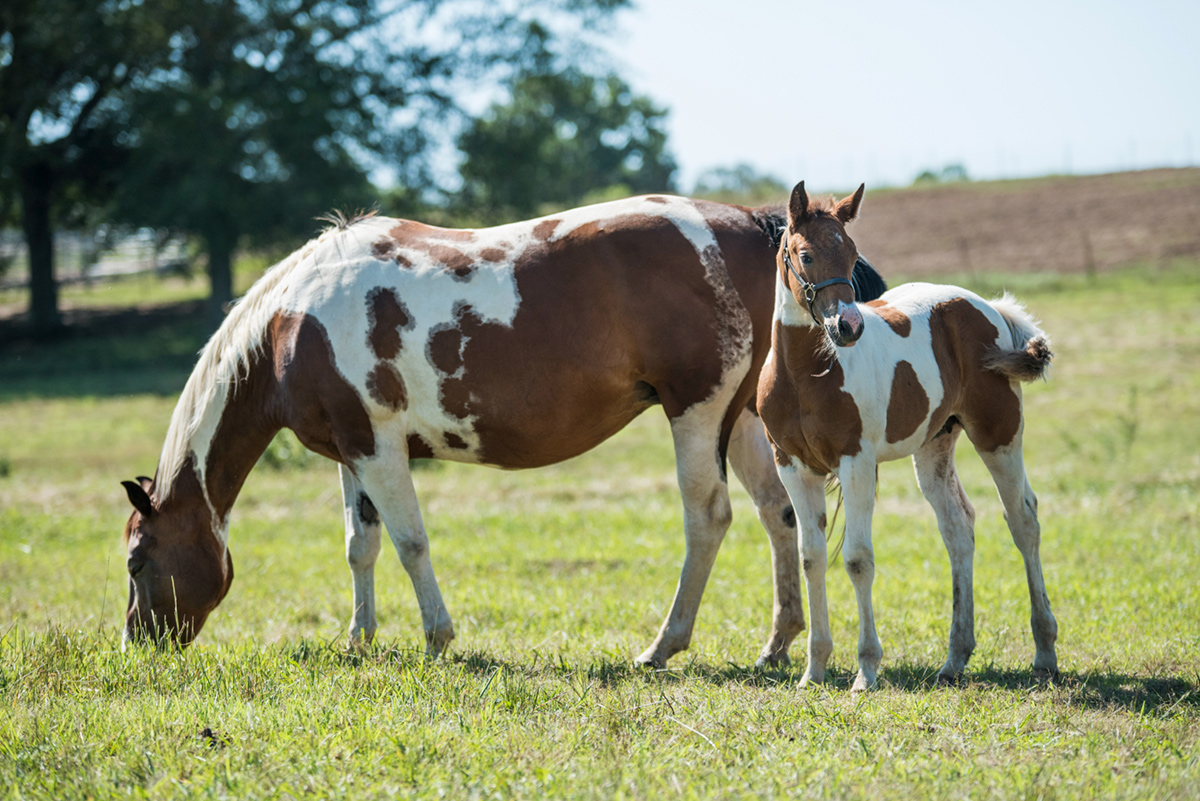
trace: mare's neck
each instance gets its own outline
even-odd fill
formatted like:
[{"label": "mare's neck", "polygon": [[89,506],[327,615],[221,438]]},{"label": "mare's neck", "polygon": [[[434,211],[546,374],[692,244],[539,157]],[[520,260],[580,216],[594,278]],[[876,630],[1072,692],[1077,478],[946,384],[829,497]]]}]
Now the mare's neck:
[{"label": "mare's neck", "polygon": [[230,511],[248,475],[281,426],[273,413],[277,387],[271,364],[270,348],[253,357],[242,376],[230,384],[224,394],[218,393],[203,411],[200,424],[188,443],[187,467],[194,475],[194,480],[185,482],[193,491],[198,491],[211,514],[217,534],[224,540]]}]

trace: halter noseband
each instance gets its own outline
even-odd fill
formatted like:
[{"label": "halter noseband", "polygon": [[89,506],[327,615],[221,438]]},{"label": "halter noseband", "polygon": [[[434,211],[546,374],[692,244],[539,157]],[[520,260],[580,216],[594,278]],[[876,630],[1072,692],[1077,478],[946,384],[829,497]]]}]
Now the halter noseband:
[{"label": "halter noseband", "polygon": [[818,291],[829,286],[837,284],[846,284],[853,288],[853,284],[848,278],[836,277],[817,283],[806,281],[795,267],[791,259],[787,245],[788,239],[788,234],[785,228],[781,241],[782,258],[789,271],[801,286],[810,314],[816,324],[821,325],[822,321],[817,318],[813,306]]}]

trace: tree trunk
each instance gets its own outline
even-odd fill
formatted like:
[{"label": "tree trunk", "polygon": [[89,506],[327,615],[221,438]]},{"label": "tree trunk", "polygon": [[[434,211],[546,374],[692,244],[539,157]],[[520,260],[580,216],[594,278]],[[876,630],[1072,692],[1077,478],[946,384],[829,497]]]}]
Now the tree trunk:
[{"label": "tree trunk", "polygon": [[42,162],[25,167],[19,174],[24,233],[29,255],[30,299],[29,312],[32,331],[36,338],[49,338],[61,331],[62,326],[58,308],[58,290],[54,272],[53,234],[50,216],[52,185],[52,172],[48,165]]},{"label": "tree trunk", "polygon": [[204,236],[208,252],[208,266],[210,281],[210,295],[207,312],[210,329],[215,330],[224,319],[226,306],[233,299],[232,276],[232,257],[234,237],[225,231],[209,231]]}]

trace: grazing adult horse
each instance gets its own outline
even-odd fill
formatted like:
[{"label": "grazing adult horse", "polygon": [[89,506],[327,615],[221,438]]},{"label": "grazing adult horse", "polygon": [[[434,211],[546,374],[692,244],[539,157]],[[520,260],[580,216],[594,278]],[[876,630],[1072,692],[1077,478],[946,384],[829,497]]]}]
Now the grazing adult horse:
[{"label": "grazing adult horse", "polygon": [[1045,335],[1017,303],[1008,297],[990,302],[958,287],[916,283],[899,286],[870,303],[855,304],[849,280],[857,249],[843,227],[857,215],[864,188],[835,204],[810,203],[802,181],[791,194],[786,232],[778,252],[772,348],[760,376],[757,399],[782,481],[794,504],[801,531],[801,554],[809,601],[808,665],[801,683],[822,682],[832,647],[825,596],[826,554],[824,481],[832,473],[840,479],[845,501],[844,563],[857,595],[860,629],[855,691],[874,687],[882,651],[875,629],[871,596],[874,568],[871,528],[878,462],[913,455],[919,487],[934,509],[952,565],[953,607],[948,658],[939,672],[940,681],[952,681],[961,674],[975,646],[973,604],[974,512],[956,473],[953,457],[956,439],[964,430],[990,472],[998,490],[1012,537],[1024,560],[1032,608],[1035,672],[1053,674],[1057,669],[1055,646],[1057,631],[1042,577],[1036,498],[1028,482],[1022,456],[1023,415],[1020,382],[1043,377],[1052,357]]},{"label": "grazing adult horse", "polygon": [[[674,601],[659,634],[637,662],[658,666],[688,645],[701,595],[731,516],[724,466],[726,456],[747,488],[770,537],[774,569],[775,613],[762,660],[779,662],[804,624],[793,513],[776,475],[761,424],[749,411],[758,371],[769,348],[774,253],[784,221],[781,210],[756,210],[672,197],[648,196],[592,206],[534,220],[481,230],[448,230],[403,220],[367,216],[332,228],[266,273],[229,315],[202,353],[173,414],[155,478],[123,483],[135,508],[126,527],[130,592],[125,639],[169,636],[187,644],[227,592],[234,573],[227,543],[229,512],[248,473],[278,429],[290,428],[307,448],[339,462],[346,519],[346,552],[355,588],[351,637],[369,641],[377,627],[372,577],[384,522],[418,598],[428,653],[438,654],[455,635],[430,560],[428,542],[410,474],[409,458],[426,457],[520,469],[556,463],[593,448],[651,406],[661,404],[670,422],[685,513],[686,555]],[[878,297],[883,280],[864,261],[855,269],[864,297]]]}]

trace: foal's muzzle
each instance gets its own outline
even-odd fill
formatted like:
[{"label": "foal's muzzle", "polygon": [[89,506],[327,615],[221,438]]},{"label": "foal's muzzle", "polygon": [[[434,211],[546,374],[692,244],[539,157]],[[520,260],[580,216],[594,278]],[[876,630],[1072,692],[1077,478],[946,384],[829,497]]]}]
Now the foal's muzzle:
[{"label": "foal's muzzle", "polygon": [[862,335],[865,329],[863,318],[860,311],[855,303],[845,303],[839,301],[836,314],[824,318],[824,328],[831,341],[838,347],[852,347]]}]

